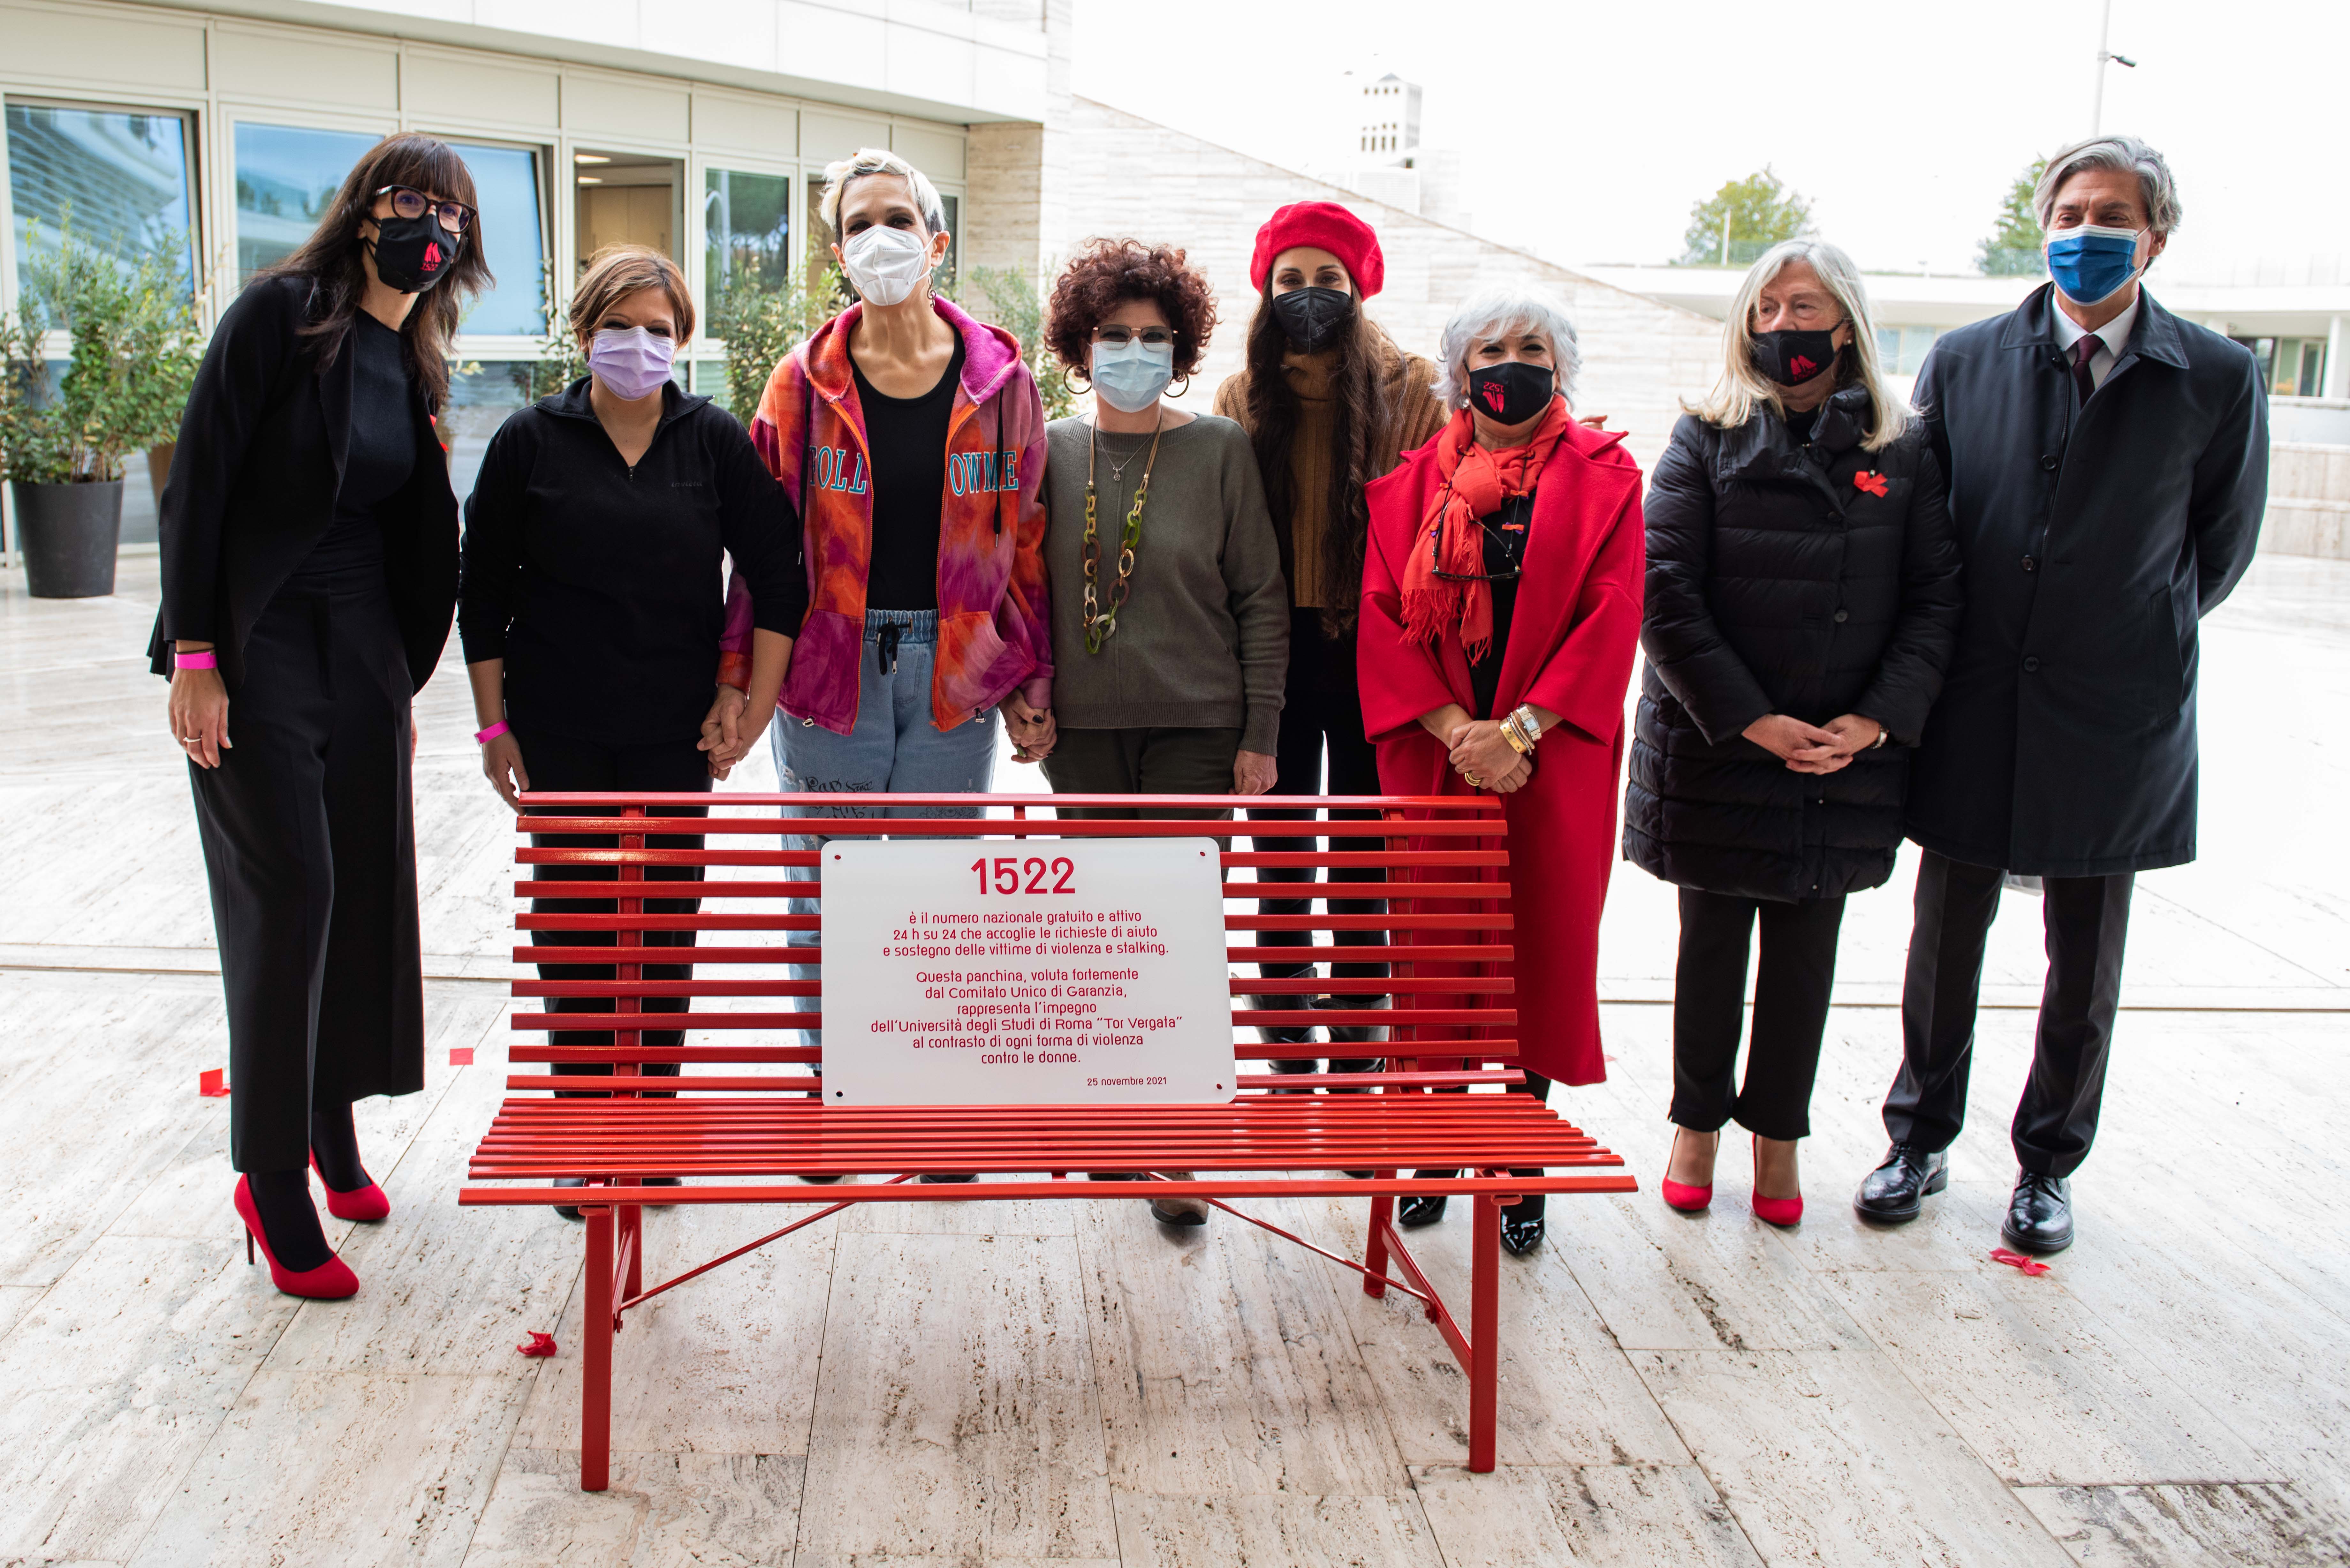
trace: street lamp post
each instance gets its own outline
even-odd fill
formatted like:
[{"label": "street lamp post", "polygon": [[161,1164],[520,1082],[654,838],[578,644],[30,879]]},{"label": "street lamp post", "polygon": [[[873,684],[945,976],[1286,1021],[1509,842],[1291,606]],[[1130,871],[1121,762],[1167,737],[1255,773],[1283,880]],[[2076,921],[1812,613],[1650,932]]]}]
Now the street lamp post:
[{"label": "street lamp post", "polygon": [[2104,0],[2101,14],[2100,37],[2095,61],[2095,74],[2093,90],[2091,133],[2095,137],[2101,130],[2103,93],[2107,64],[2111,62],[2127,68],[2137,68],[2135,59],[2109,52],[2110,21],[2112,0]]}]

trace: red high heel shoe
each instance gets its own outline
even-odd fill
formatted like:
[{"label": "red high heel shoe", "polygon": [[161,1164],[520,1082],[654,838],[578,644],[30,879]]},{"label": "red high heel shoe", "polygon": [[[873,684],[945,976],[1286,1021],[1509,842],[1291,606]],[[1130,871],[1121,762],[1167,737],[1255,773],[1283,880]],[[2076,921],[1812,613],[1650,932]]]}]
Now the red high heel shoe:
[{"label": "red high heel shoe", "polygon": [[[1660,1179],[1661,1195],[1669,1206],[1684,1212],[1699,1212],[1709,1209],[1713,1189],[1711,1183],[1698,1186],[1681,1183],[1667,1178]],[[1679,1136],[1683,1129],[1676,1126],[1673,1147],[1677,1152]]]},{"label": "red high heel shoe", "polygon": [[314,1152],[309,1162],[327,1192],[327,1207],[330,1214],[338,1219],[358,1222],[379,1222],[388,1217],[390,1209],[388,1198],[378,1184],[371,1181],[363,1188],[346,1192],[335,1189],[327,1181]]},{"label": "red high heel shoe", "polygon": [[274,1285],[284,1293],[307,1299],[338,1300],[354,1296],[360,1285],[354,1272],[336,1254],[324,1263],[309,1270],[297,1272],[283,1269],[272,1252],[244,1178],[240,1176],[234,1195],[234,1207],[247,1231],[248,1262],[252,1262],[254,1243],[257,1240],[263,1255],[266,1258]]},{"label": "red high heel shoe", "polygon": [[[1757,1218],[1780,1228],[1793,1227],[1801,1220],[1804,1202],[1800,1194],[1791,1199],[1777,1199],[1765,1197],[1757,1190],[1752,1195],[1752,1208]],[[1757,1168],[1759,1173],[1759,1135],[1755,1135],[1753,1145],[1757,1157]]]}]

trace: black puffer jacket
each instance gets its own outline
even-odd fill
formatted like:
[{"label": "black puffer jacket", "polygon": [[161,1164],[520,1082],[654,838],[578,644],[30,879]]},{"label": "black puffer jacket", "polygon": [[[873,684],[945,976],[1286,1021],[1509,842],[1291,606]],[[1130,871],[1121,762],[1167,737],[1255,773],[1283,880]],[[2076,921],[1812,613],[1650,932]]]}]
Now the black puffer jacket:
[{"label": "black puffer jacket", "polygon": [[[1735,431],[1683,417],[1653,475],[1647,507],[1646,655],[1626,805],[1626,857],[1668,882],[1708,891],[1789,901],[1838,896],[1886,882],[1900,840],[1908,759],[1940,687],[1963,607],[1944,479],[1919,427],[1877,453],[1861,450],[1868,394],[1857,387],[1839,389],[1821,410],[1809,444],[1798,444],[1782,417],[1766,410]],[[1889,741],[1826,776],[1798,773],[1742,733],[1754,720],[1776,711],[1818,724],[1849,712],[1878,721]]]}]

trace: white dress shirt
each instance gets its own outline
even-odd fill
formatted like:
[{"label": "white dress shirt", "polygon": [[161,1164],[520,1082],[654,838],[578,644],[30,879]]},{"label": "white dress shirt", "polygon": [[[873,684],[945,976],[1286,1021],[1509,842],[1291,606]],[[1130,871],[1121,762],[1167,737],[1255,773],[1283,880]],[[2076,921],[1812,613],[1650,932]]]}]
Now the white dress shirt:
[{"label": "white dress shirt", "polygon": [[[2144,298],[2142,288],[2127,307],[2095,332],[2102,346],[2092,355],[2089,364],[2094,388],[2102,386],[2125,348]],[[2052,289],[2051,308],[2057,344],[2069,363],[2076,343],[2090,333],[2064,312],[2062,301]]]}]

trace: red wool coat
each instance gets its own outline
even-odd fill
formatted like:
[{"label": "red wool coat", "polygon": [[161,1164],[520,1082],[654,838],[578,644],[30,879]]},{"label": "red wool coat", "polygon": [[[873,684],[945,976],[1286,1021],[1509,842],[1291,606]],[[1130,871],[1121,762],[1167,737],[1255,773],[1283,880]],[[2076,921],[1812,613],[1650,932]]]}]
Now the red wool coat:
[{"label": "red wool coat", "polygon": [[[1528,701],[1563,717],[1540,741],[1532,781],[1503,800],[1508,826],[1511,929],[1489,940],[1513,944],[1518,961],[1502,965],[1422,965],[1419,973],[1503,973],[1514,978],[1515,993],[1461,1002],[1461,1006],[1515,1006],[1520,1021],[1514,1032],[1523,1066],[1570,1085],[1605,1080],[1596,996],[1599,922],[1615,852],[1624,707],[1641,623],[1644,547],[1640,472],[1615,434],[1573,424],[1539,477],[1494,715]],[[1419,718],[1451,701],[1475,712],[1469,667],[1456,630],[1432,649],[1403,637],[1400,590],[1404,564],[1440,484],[1432,441],[1366,491],[1370,520],[1358,640],[1358,670],[1367,734],[1376,743],[1382,792],[1403,795],[1471,794]],[[1407,874],[1407,877],[1461,880],[1465,873],[1449,868]],[[1411,848],[1461,848],[1463,841],[1426,839]],[[1471,909],[1474,904],[1428,902],[1427,909]],[[1476,940],[1445,931],[1444,941]]]}]

